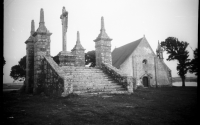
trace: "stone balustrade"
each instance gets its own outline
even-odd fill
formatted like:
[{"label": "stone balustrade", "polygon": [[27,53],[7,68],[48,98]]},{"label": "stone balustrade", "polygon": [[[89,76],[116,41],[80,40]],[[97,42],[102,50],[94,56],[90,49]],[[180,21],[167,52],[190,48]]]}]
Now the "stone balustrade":
[{"label": "stone balustrade", "polygon": [[101,63],[101,69],[111,77],[117,82],[121,84],[122,84],[123,87],[127,89],[128,92],[133,93],[133,90],[136,89],[136,79],[131,76],[129,76],[126,74],[125,74],[118,69],[107,63]]},{"label": "stone balustrade", "polygon": [[43,92],[47,95],[60,96],[64,97],[68,95],[73,92],[73,86],[71,80],[72,82],[72,76],[68,75],[65,75],[65,73],[58,65],[50,56],[44,56],[44,59],[42,61],[42,68],[41,66],[42,71],[40,75],[39,76],[39,83],[41,91],[42,92]]}]

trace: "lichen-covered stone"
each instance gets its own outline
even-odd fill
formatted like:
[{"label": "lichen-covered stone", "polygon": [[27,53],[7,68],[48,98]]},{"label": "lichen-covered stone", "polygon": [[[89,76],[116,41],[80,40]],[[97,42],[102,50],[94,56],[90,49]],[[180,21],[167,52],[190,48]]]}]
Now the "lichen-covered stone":
[{"label": "lichen-covered stone", "polygon": [[58,55],[59,59],[59,63],[60,61],[59,66],[75,66],[76,58],[77,57],[70,52],[66,51],[61,51],[61,53],[60,51]]}]

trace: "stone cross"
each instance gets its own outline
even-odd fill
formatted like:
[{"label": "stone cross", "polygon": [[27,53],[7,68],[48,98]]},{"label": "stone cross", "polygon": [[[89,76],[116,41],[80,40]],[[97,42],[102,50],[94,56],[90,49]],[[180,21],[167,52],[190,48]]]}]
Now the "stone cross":
[{"label": "stone cross", "polygon": [[62,24],[62,35],[63,47],[63,51],[67,51],[66,48],[66,41],[67,43],[66,39],[66,35],[68,24],[68,13],[65,9],[65,7],[63,7],[61,16],[60,17]]}]

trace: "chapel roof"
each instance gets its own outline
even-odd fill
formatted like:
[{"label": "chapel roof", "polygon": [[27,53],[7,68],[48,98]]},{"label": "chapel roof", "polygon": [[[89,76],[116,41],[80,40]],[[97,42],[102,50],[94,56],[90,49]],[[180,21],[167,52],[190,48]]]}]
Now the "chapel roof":
[{"label": "chapel roof", "polygon": [[127,44],[118,48],[115,48],[112,53],[112,65],[117,68],[119,69],[121,64],[128,58],[137,47],[142,40],[144,38],[141,38],[137,40]]}]

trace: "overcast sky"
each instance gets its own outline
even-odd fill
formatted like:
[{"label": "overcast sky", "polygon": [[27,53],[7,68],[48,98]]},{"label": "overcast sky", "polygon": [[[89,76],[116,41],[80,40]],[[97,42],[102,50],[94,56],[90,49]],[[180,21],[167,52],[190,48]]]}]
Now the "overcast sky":
[{"label": "overcast sky", "polygon": [[[76,34],[78,30],[80,33],[80,39],[81,43],[86,50],[85,52],[90,51],[95,49],[95,45],[93,41],[98,35],[100,31],[100,26],[101,16],[104,17],[105,28],[109,37],[113,39],[111,42],[112,46],[112,50],[116,47],[118,47],[136,40],[142,38],[144,34],[155,53],[158,41],[163,41],[170,36],[175,37],[182,41],[186,41],[190,44],[187,49],[190,53],[190,58],[193,58],[192,48],[193,49],[197,48],[198,38],[198,0],[5,0],[4,7],[4,55],[6,62],[4,69],[3,83],[13,82],[13,79],[9,76],[12,66],[16,65],[21,58],[26,55],[26,44],[24,43],[30,35],[31,25],[31,20],[35,20],[35,29],[37,29],[39,25],[40,9],[44,8],[44,18],[47,29],[52,33],[51,38],[51,55],[54,56],[58,54],[62,49],[62,30],[60,16],[64,5],[69,14],[68,17],[67,46],[67,50],[71,52],[76,42]],[[166,61],[167,56],[164,52],[164,61],[172,71],[172,77],[178,76],[176,71],[177,61]],[[187,74],[187,76],[195,76],[192,74]]]}]

